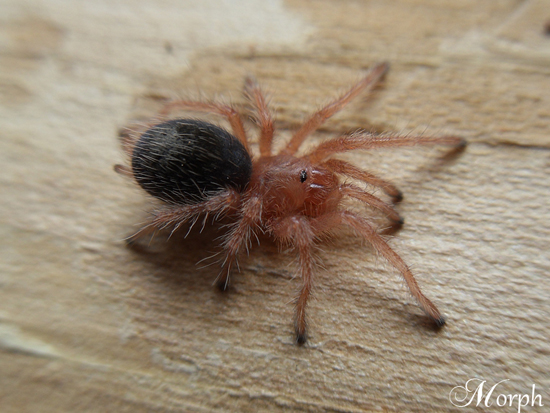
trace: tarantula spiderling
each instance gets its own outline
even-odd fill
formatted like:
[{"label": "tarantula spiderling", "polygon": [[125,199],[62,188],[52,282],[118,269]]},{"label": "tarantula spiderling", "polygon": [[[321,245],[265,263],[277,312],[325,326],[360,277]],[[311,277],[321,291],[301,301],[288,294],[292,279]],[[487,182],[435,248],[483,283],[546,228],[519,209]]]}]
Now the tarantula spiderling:
[{"label": "tarantula spiderling", "polygon": [[453,136],[438,137],[381,135],[360,131],[324,141],[300,157],[296,154],[304,140],[329,118],[338,112],[363,91],[372,89],[388,71],[390,65],[381,62],[345,93],[310,116],[278,154],[273,153],[274,124],[264,94],[253,79],[246,79],[245,94],[254,106],[255,117],[260,130],[258,157],[251,154],[241,115],[232,106],[214,102],[178,100],[167,104],[159,114],[164,118],[175,108],[216,114],[226,118],[234,135],[210,123],[191,119],[175,119],[152,125],[142,134],[128,134],[124,137],[123,148],[131,160],[131,166],[116,165],[115,170],[134,179],[145,191],[164,202],[162,206],[154,211],[152,221],[128,239],[132,241],[149,232],[169,227],[174,230],[184,223],[196,221],[200,216],[231,217],[233,221],[223,239],[224,260],[216,283],[225,290],[239,253],[248,244],[252,234],[258,229],[295,248],[299,255],[299,271],[302,285],[296,301],[295,322],[296,342],[301,345],[306,342],[306,307],[313,285],[313,267],[312,250],[316,240],[342,225],[350,227],[367,241],[401,273],[411,292],[427,315],[440,327],[446,322],[438,309],[421,291],[410,269],[400,257],[384,240],[365,217],[341,208],[343,198],[353,198],[383,213],[396,225],[403,224],[402,219],[392,206],[358,186],[340,181],[340,177],[353,179],[380,188],[396,202],[402,200],[401,192],[392,184],[343,160],[331,158],[336,154],[348,151],[406,146],[440,144],[461,147],[467,145],[464,139]]}]

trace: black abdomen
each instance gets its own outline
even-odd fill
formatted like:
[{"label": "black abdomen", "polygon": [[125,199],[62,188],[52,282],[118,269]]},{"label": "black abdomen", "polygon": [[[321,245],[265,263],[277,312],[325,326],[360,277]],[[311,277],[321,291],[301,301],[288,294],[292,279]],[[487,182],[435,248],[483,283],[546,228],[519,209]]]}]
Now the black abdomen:
[{"label": "black abdomen", "polygon": [[244,189],[250,180],[252,165],[250,156],[241,142],[225,130],[206,122],[195,120],[177,119],[158,124],[143,133],[134,148],[132,159],[132,169],[136,180],[148,193],[168,203],[196,203],[227,188]]}]

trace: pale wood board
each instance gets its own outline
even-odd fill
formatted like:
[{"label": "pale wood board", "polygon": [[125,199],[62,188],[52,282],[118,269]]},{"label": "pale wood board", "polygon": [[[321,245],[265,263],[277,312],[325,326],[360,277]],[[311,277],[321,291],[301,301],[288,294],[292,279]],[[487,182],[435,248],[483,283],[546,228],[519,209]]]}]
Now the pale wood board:
[{"label": "pale wood board", "polygon": [[[0,223],[0,412],[206,411],[472,411],[454,407],[449,400],[451,389],[473,378],[487,379],[487,387],[505,379],[496,393],[530,394],[534,384],[546,407],[532,407],[529,411],[544,411],[550,404],[550,287],[547,279],[550,266],[550,37],[543,32],[550,15],[550,1],[279,1],[107,1],[6,0],[0,3]],[[212,229],[136,251],[127,248],[123,240],[145,217],[151,201],[134,185],[113,172],[113,164],[123,161],[116,130],[133,120],[153,117],[160,106],[154,96],[216,97],[242,105],[241,90],[245,76],[252,73],[270,93],[280,135],[286,139],[304,117],[354,81],[371,65],[387,59],[393,67],[382,86],[328,122],[311,142],[361,127],[410,133],[459,134],[471,142],[463,154],[448,159],[440,147],[350,153],[346,158],[395,182],[406,194],[398,208],[407,223],[389,242],[412,267],[421,286],[449,318],[443,330],[434,331],[408,293],[398,273],[349,232],[321,246],[318,256],[324,267],[317,272],[315,296],[309,307],[310,341],[302,348],[292,342],[292,300],[298,287],[293,252],[282,253],[266,238],[243,259],[231,291],[222,295],[211,286],[218,270],[195,265],[214,250]],[[493,405],[485,411],[518,411]]]}]

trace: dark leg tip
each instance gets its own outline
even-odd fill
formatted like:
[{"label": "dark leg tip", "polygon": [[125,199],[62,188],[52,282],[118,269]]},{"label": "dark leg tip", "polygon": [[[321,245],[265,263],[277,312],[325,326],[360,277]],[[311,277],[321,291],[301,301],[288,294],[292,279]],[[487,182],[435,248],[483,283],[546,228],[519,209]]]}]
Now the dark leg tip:
[{"label": "dark leg tip", "polygon": [[295,326],[296,342],[297,345],[301,346],[306,343],[307,339],[307,329],[304,323],[300,323],[296,322]]},{"label": "dark leg tip", "polygon": [[387,61],[385,61],[379,64],[379,65],[383,70],[383,75],[385,75],[389,71],[391,66],[389,62]]},{"label": "dark leg tip", "polygon": [[126,128],[120,128],[117,133],[120,139],[121,138],[126,138],[130,136],[130,130]]},{"label": "dark leg tip", "polygon": [[382,231],[381,232],[382,235],[390,235],[395,233],[401,230],[404,224],[404,219],[400,217],[399,220],[390,219],[390,224],[387,228]]},{"label": "dark leg tip", "polygon": [[225,280],[220,280],[216,282],[216,287],[222,292],[224,292],[228,290],[229,288],[229,283]]},{"label": "dark leg tip", "polygon": [[398,193],[392,196],[393,203],[398,203],[402,201],[403,199],[403,194],[400,190]]},{"label": "dark leg tip", "polygon": [[297,333],[296,338],[296,343],[300,346],[304,345],[306,343],[307,339],[307,335],[304,333]]},{"label": "dark leg tip", "polygon": [[404,224],[404,218],[400,217],[397,219],[391,219],[392,223],[392,226],[395,228],[401,228]]},{"label": "dark leg tip", "polygon": [[447,157],[451,158],[452,157],[462,154],[465,150],[468,144],[467,140],[463,138],[457,138],[457,142],[452,148],[452,149]]},{"label": "dark leg tip", "polygon": [[446,321],[444,317],[442,316],[437,319],[434,319],[434,321],[437,327],[439,328],[443,327],[446,323]]}]

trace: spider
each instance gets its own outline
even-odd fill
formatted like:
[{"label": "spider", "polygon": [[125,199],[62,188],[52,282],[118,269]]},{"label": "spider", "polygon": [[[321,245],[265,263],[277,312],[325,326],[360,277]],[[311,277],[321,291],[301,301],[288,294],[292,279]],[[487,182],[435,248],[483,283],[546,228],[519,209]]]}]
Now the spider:
[{"label": "spider", "polygon": [[251,238],[257,230],[269,234],[282,243],[289,244],[298,252],[301,287],[295,302],[294,322],[296,342],[301,345],[307,341],[306,308],[312,290],[314,269],[312,251],[317,241],[344,224],[366,240],[401,273],[410,291],[426,314],[440,328],[446,321],[437,308],[422,292],[408,266],[377,232],[368,219],[341,207],[344,198],[352,198],[382,213],[397,227],[404,222],[392,205],[371,194],[361,187],[340,179],[348,178],[380,188],[396,203],[402,199],[402,193],[391,183],[340,159],[335,159],[333,155],[349,151],[393,147],[442,144],[462,148],[467,144],[464,139],[453,136],[438,137],[383,135],[360,131],[325,140],[299,157],[297,153],[305,139],[362,92],[373,88],[389,70],[389,63],[379,63],[345,93],[311,115],[278,153],[273,154],[274,123],[264,95],[255,80],[247,78],[244,91],[254,108],[254,117],[259,127],[259,156],[252,155],[241,115],[233,106],[216,102],[177,100],[166,104],[159,114],[165,118],[175,108],[221,115],[229,122],[233,134],[215,125],[195,119],[172,119],[149,127],[143,134],[129,133],[123,138],[123,147],[131,162],[131,166],[115,165],[115,171],[133,178],[145,191],[164,202],[153,214],[151,221],[128,239],[131,243],[145,234],[166,228],[176,230],[184,223],[196,223],[200,216],[230,217],[231,221],[222,243],[224,258],[216,283],[223,290],[227,289],[231,273],[236,266],[237,256],[244,248],[248,249]]}]

